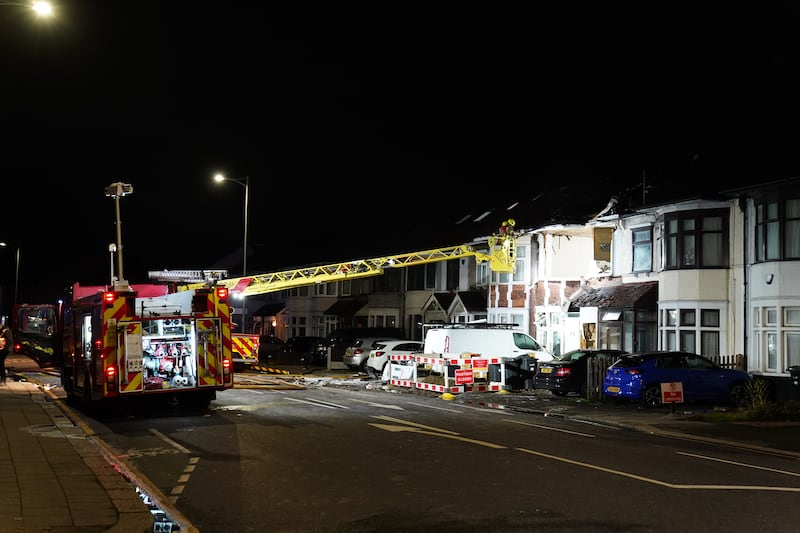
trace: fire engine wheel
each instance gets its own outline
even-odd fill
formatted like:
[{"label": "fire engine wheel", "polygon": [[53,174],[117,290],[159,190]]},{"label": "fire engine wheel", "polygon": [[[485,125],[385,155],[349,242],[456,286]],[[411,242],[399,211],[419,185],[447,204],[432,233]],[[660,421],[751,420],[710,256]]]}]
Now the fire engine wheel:
[{"label": "fire engine wheel", "polygon": [[211,403],[216,397],[215,391],[202,390],[189,393],[180,397],[179,402],[188,407],[200,409],[208,409]]},{"label": "fire engine wheel", "polygon": [[92,386],[90,377],[88,373],[86,373],[84,380],[83,395],[83,399],[87,404],[91,402],[92,398]]},{"label": "fire engine wheel", "polygon": [[71,370],[63,367],[61,375],[61,383],[66,395],[68,398],[74,394],[73,390],[73,386],[71,374]]}]

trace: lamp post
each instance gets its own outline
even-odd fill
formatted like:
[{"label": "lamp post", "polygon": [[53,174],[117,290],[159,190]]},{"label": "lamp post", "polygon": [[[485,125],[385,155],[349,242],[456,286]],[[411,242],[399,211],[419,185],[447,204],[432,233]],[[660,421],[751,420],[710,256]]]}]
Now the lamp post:
[{"label": "lamp post", "polygon": [[[244,188],[244,211],[243,218],[244,222],[243,227],[243,257],[242,276],[247,276],[247,254],[248,232],[249,188],[249,175],[242,178],[233,178],[227,177],[220,173],[214,175],[214,180],[219,183],[226,181],[231,181],[236,183]],[[242,332],[246,332],[246,305],[243,298]]]},{"label": "lamp post", "polygon": [[124,277],[123,272],[121,225],[120,209],[119,198],[132,193],[133,189],[132,185],[120,182],[116,182],[105,188],[105,195],[115,199],[116,215],[116,232],[117,240],[116,247],[118,266],[118,279],[112,279],[115,290],[127,290],[128,284]]},{"label": "lamp post", "polygon": [[[20,246],[17,246],[15,256],[15,276],[14,293],[14,297],[13,301],[15,305],[18,303],[18,297],[19,275],[20,263],[21,251]],[[8,247],[9,245],[5,242],[0,242],[0,247]]]}]

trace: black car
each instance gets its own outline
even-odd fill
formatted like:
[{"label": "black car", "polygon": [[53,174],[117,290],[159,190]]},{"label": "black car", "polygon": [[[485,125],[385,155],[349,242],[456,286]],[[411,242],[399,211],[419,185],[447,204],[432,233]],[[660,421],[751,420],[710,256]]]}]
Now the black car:
[{"label": "black car", "polygon": [[[581,396],[587,396],[587,367],[591,360],[598,358],[607,358],[607,366],[627,352],[615,349],[577,349],[557,356],[551,361],[539,362],[537,372],[534,378],[534,388],[550,390],[554,395],[565,396],[571,393]],[[605,368],[602,368],[599,377],[601,383]]]},{"label": "black car", "polygon": [[286,340],[282,348],[282,354],[288,358],[295,359],[307,365],[324,365],[327,359],[323,357],[317,352],[317,347],[324,339],[318,336],[295,336]]},{"label": "black car", "polygon": [[327,361],[329,353],[332,361],[342,362],[345,350],[357,339],[367,337],[378,338],[390,338],[401,339],[405,337],[402,329],[394,327],[352,327],[348,328],[340,328],[335,330],[317,344],[317,357]]},{"label": "black car", "polygon": [[279,338],[273,335],[262,335],[259,340],[258,361],[264,363],[279,353],[283,350],[284,342]]}]

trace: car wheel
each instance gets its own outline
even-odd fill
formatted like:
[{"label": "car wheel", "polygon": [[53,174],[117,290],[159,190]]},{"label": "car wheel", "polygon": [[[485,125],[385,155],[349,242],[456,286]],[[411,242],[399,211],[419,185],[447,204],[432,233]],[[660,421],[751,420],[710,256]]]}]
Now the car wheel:
[{"label": "car wheel", "polygon": [[746,407],[748,400],[748,396],[746,386],[742,383],[736,383],[731,386],[730,393],[730,400],[731,404],[738,408]]},{"label": "car wheel", "polygon": [[642,393],[642,402],[646,407],[653,408],[658,407],[662,404],[661,399],[661,393],[660,386],[650,385],[645,388]]},{"label": "car wheel", "polygon": [[566,396],[567,393],[563,391],[551,390],[553,391],[551,391],[553,395],[561,397]]}]

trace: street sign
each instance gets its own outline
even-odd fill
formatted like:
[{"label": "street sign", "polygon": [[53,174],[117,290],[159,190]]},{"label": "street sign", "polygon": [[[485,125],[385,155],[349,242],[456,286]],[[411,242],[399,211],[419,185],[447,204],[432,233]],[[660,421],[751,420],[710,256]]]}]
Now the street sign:
[{"label": "street sign", "polygon": [[683,394],[682,382],[660,383],[661,389],[662,403],[683,403],[684,399]]},{"label": "street sign", "polygon": [[456,385],[470,384],[474,383],[474,377],[472,369],[455,369],[455,381]]}]

